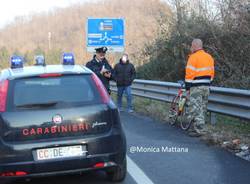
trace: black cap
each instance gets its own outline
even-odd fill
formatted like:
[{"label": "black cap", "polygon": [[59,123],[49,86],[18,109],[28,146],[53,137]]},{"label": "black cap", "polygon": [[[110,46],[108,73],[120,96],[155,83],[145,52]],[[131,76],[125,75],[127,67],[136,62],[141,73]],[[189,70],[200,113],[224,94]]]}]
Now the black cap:
[{"label": "black cap", "polygon": [[101,48],[97,48],[95,49],[97,53],[106,53],[108,49],[107,47],[99,47]]}]

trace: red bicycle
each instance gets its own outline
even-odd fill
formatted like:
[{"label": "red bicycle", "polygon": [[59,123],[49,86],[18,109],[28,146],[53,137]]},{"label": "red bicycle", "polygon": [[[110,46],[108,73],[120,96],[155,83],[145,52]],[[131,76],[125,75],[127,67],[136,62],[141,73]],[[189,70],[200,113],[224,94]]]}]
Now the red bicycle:
[{"label": "red bicycle", "polygon": [[171,103],[170,109],[169,112],[169,120],[171,125],[175,125],[178,120],[179,120],[181,128],[184,130],[188,130],[190,127],[192,123],[192,120],[188,120],[187,115],[187,106],[188,108],[187,100],[190,92],[185,90],[185,85],[184,81],[178,81],[179,85],[180,83],[180,87],[178,90],[178,94],[175,96],[174,97]]}]

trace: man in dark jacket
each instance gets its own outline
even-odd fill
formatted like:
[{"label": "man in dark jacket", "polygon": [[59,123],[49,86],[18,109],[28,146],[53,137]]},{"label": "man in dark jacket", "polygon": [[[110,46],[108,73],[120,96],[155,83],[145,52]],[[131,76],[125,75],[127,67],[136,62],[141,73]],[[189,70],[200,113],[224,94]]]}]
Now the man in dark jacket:
[{"label": "man in dark jacket", "polygon": [[133,112],[132,103],[131,85],[136,76],[134,65],[129,62],[128,55],[124,53],[118,64],[115,65],[114,70],[114,74],[117,85],[118,90],[117,97],[117,105],[120,111],[122,110],[122,97],[124,92],[126,93],[127,99],[127,103],[128,107],[127,108],[128,112]]},{"label": "man in dark jacket", "polygon": [[96,49],[96,53],[93,58],[93,59],[86,64],[86,67],[92,70],[100,79],[104,85],[107,90],[109,94],[111,93],[109,81],[112,79],[113,75],[113,70],[111,66],[109,64],[106,58],[105,57],[106,51],[109,50],[105,47],[101,47]]}]

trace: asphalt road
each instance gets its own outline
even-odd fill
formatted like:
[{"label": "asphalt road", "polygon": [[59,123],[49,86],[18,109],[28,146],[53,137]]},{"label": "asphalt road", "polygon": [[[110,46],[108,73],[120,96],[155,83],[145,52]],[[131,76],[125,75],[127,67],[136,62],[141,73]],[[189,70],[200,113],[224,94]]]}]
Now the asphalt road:
[{"label": "asphalt road", "polygon": [[[179,129],[153,120],[142,116],[123,113],[122,112],[121,117],[126,133],[128,148],[128,174],[126,179],[122,184],[133,184],[137,183],[142,184],[164,184],[168,183],[173,184],[234,184],[238,183],[243,184],[250,184],[250,162],[243,160],[220,148],[208,146],[198,138],[192,138],[187,136],[184,132]],[[101,172],[93,172],[80,175],[74,175],[36,179],[26,182],[28,184],[99,184],[107,184],[105,173]]]}]

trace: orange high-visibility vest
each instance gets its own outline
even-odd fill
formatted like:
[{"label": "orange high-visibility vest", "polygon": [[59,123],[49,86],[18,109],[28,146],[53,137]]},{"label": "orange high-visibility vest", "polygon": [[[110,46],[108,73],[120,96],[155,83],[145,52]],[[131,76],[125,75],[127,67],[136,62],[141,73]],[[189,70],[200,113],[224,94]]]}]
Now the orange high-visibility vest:
[{"label": "orange high-visibility vest", "polygon": [[207,53],[203,50],[199,50],[192,54],[191,54],[188,60],[186,68],[185,82],[192,86],[210,85],[211,82],[214,78],[214,60],[211,55]]}]

